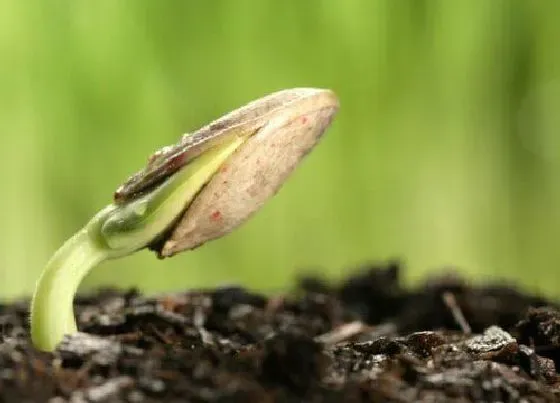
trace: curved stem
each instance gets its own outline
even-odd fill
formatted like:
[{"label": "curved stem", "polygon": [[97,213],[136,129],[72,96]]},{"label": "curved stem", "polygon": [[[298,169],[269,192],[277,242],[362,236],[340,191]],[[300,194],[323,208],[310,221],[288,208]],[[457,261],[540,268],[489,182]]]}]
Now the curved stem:
[{"label": "curved stem", "polygon": [[88,225],[67,241],[50,260],[39,278],[31,304],[31,335],[33,343],[38,349],[45,351],[52,351],[61,340],[65,334],[70,334],[76,332],[77,328],[73,312],[73,298],[82,280],[90,270],[102,261],[108,258],[108,250],[98,242],[88,229]]},{"label": "curved stem", "polygon": [[219,167],[244,141],[244,136],[236,137],[199,157],[150,193],[123,205],[110,205],[102,210],[81,230],[64,244],[51,259],[38,280],[31,305],[31,333],[32,341],[36,348],[45,351],[53,351],[66,334],[76,333],[77,327],[73,312],[73,298],[82,280],[90,270],[104,260],[123,257],[143,248],[168,228],[185,209],[203,185],[208,182]]}]

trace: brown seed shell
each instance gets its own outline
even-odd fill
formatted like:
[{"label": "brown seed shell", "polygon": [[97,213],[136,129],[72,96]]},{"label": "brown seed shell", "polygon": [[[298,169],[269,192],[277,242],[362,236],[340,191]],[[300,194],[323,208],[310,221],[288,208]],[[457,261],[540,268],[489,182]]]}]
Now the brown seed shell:
[{"label": "brown seed shell", "polygon": [[332,91],[316,89],[298,89],[285,93],[290,96],[283,107],[268,115],[268,121],[234,153],[195,198],[175,226],[155,248],[160,257],[170,257],[182,251],[195,248],[210,240],[218,238],[230,232],[244,222],[278,191],[288,177],[305,156],[317,143],[331,122],[338,109],[338,100]]}]

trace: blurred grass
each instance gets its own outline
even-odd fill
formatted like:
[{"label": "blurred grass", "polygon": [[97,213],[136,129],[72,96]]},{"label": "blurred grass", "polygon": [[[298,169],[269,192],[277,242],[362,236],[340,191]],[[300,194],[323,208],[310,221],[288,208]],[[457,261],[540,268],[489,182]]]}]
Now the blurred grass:
[{"label": "blurred grass", "polygon": [[503,277],[522,282],[526,287],[558,296],[560,248],[555,244],[560,234],[560,113],[559,1],[469,0],[370,0],[338,1],[326,0],[167,2],[121,0],[33,2],[10,0],[0,2],[0,76],[1,222],[4,229],[0,244],[1,297],[29,294],[41,269],[51,254],[109,200],[118,184],[144,164],[149,153],[245,102],[278,89],[299,86],[329,87],[338,92],[342,107],[334,125],[321,144],[275,198],[256,217],[232,235],[161,263],[147,252],[101,266],[86,280],[86,287],[100,284],[135,285],[150,291],[235,282],[269,289],[285,286],[301,270],[315,269],[338,278],[344,270],[371,260],[400,257],[408,264],[407,279],[415,281],[434,268],[451,265],[460,267],[476,279]]}]

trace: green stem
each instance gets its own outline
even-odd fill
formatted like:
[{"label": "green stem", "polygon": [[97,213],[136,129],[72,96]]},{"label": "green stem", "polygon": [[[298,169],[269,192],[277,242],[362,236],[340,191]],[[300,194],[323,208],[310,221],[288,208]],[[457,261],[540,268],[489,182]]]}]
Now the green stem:
[{"label": "green stem", "polygon": [[31,305],[31,336],[34,344],[39,350],[51,351],[62,339],[65,334],[70,334],[77,331],[73,310],[73,298],[82,280],[92,268],[108,257],[108,250],[98,243],[88,230],[88,226],[80,231],[65,243],[49,261],[38,281]]},{"label": "green stem", "polygon": [[239,136],[205,153],[151,192],[123,205],[110,205],[102,210],[81,230],[62,246],[48,263],[38,281],[31,305],[31,338],[36,348],[45,351],[53,351],[64,335],[75,333],[77,328],[73,312],[73,300],[80,283],[90,270],[105,260],[119,258],[135,252],[143,248],[166,230],[186,208],[204,184],[208,182],[221,165],[243,142],[245,137]]}]

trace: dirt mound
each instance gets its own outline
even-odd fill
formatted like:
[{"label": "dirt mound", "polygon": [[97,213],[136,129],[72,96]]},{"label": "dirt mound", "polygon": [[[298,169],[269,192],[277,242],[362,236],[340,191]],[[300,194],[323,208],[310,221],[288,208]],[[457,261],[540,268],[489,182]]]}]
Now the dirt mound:
[{"label": "dirt mound", "polygon": [[0,346],[0,401],[5,402],[260,402],[560,402],[560,312],[556,303],[524,294],[504,285],[471,286],[455,275],[439,276],[414,289],[405,289],[400,285],[398,264],[390,262],[364,269],[341,284],[332,285],[319,278],[304,278],[289,295],[266,296],[240,288],[191,291],[147,298],[136,292],[104,291],[76,300],[76,310],[81,333],[66,338],[54,354],[39,353],[30,345],[27,301],[1,306],[2,342]]}]

